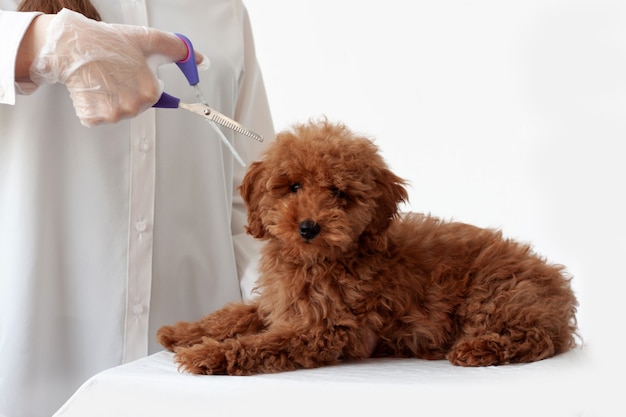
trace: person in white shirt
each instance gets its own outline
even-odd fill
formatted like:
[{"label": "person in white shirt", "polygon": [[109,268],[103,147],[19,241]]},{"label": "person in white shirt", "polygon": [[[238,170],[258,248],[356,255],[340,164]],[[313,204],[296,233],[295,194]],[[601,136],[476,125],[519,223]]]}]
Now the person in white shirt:
[{"label": "person in white shirt", "polygon": [[79,6],[93,6],[101,23],[64,8],[71,2],[23,1],[20,10],[45,10],[48,14],[18,10],[18,1],[0,0],[0,200],[0,417],[28,417],[51,416],[87,378],[103,370],[161,350],[154,337],[158,327],[182,320],[195,320],[231,301],[247,296],[256,275],[257,243],[244,232],[245,208],[236,190],[246,170],[220,141],[217,130],[200,117],[183,110],[150,108],[164,90],[186,102],[198,101],[193,90],[174,62],[186,57],[186,45],[172,33],[182,33],[191,40],[206,71],[200,71],[200,87],[210,105],[265,137],[263,144],[221,128],[245,163],[253,162],[275,135],[246,9],[240,0],[113,0],[75,1]]}]

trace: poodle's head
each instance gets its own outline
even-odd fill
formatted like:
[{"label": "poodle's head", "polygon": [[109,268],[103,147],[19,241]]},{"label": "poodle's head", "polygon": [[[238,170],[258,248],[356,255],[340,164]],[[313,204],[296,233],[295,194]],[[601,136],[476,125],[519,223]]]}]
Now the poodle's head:
[{"label": "poodle's head", "polygon": [[240,188],[241,194],[248,207],[248,219],[247,232],[256,238],[274,241],[279,246],[284,257],[300,260],[320,261],[324,259],[335,260],[364,244],[375,250],[384,250],[387,243],[385,232],[391,221],[398,213],[398,204],[408,199],[404,181],[389,170],[372,141],[353,133],[346,126],[323,121],[294,126],[291,130],[280,133],[261,159],[250,166]]}]

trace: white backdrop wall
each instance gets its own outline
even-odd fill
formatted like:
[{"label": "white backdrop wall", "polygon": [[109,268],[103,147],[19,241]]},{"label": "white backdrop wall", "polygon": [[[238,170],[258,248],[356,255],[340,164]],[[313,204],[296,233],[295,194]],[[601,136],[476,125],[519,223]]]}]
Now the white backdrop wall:
[{"label": "white backdrop wall", "polygon": [[374,138],[394,171],[411,182],[409,209],[487,227],[501,228],[505,235],[533,243],[535,250],[552,262],[567,265],[580,301],[579,323],[588,346],[612,347],[622,338],[626,249],[625,193],[626,167],[626,2],[613,0],[475,0],[471,1],[393,0],[246,0],[277,130],[323,115],[332,120],[344,122],[354,130]]}]

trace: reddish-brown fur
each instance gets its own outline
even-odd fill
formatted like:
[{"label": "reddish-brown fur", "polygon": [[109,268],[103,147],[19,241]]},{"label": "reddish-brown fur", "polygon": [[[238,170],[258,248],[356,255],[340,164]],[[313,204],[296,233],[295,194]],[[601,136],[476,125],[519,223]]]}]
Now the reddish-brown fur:
[{"label": "reddish-brown fur", "polygon": [[247,231],[256,238],[265,240],[258,284],[258,295],[254,301],[232,303],[196,322],[162,327],[158,333],[158,341],[173,352],[181,368],[191,373],[244,375],[332,365],[343,360],[382,356],[447,359],[455,365],[476,366],[536,361],[567,351],[575,345],[577,303],[562,267],[548,264],[527,245],[503,238],[500,232],[454,222],[446,222],[420,213],[400,214],[397,205],[407,199],[404,181],[389,170],[372,141],[354,134],[344,126],[323,121],[296,126],[280,134],[263,159],[251,165],[240,190],[249,210]]}]

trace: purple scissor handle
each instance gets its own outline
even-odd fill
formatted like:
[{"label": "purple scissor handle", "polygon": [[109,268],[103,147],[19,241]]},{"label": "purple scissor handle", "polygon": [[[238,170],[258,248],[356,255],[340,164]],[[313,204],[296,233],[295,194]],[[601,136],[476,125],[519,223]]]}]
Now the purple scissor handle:
[{"label": "purple scissor handle", "polygon": [[[175,34],[187,45],[188,54],[185,60],[177,61],[176,64],[185,76],[190,86],[196,86],[199,82],[199,76],[193,46],[190,40],[184,35],[177,33]],[[167,93],[163,92],[160,98],[153,106],[159,108],[179,108],[180,99]]]},{"label": "purple scissor handle", "polygon": [[173,96],[167,93],[163,92],[158,101],[151,107],[172,109],[181,108],[190,111],[203,117],[208,120],[226,127],[234,131],[249,137],[260,142],[263,142],[263,137],[257,133],[248,129],[237,122],[207,105],[198,86],[199,82],[198,70],[192,43],[185,35],[175,33],[186,45],[188,50],[188,54],[186,58],[176,63],[185,76],[190,86],[195,88],[197,96],[201,103],[190,104],[181,102],[179,98]]}]

